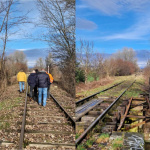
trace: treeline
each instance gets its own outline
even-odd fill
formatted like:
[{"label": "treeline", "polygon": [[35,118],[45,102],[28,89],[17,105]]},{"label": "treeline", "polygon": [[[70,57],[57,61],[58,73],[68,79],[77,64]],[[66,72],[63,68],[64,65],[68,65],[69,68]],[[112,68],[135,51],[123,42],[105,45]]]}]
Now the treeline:
[{"label": "treeline", "polygon": [[10,57],[12,58],[7,58],[5,55],[7,48],[8,43],[10,40],[10,38],[18,34],[21,30],[22,25],[28,24],[29,23],[28,18],[27,16],[28,12],[26,14],[20,13],[21,12],[17,9],[19,8],[18,6],[19,4],[17,0],[8,0],[4,1],[0,1],[0,88],[5,88],[9,82],[9,77],[15,73],[18,67],[22,67],[26,68],[26,65],[24,64],[20,64],[20,63],[16,58],[15,56]]},{"label": "treeline", "polygon": [[149,84],[150,84],[150,59],[148,59],[146,67],[143,69],[143,73],[146,80],[146,83]]},{"label": "treeline", "polygon": [[76,68],[76,82],[83,82],[87,83],[88,82],[88,78],[91,77],[95,80],[97,80],[108,77],[113,76],[121,76],[130,75],[134,73],[139,69],[137,63],[135,51],[131,48],[124,48],[121,50],[120,50],[109,57],[107,58],[103,56],[105,55],[98,53],[94,53],[93,50],[94,45],[92,42],[82,41],[81,40],[81,45],[79,49],[78,50]]},{"label": "treeline", "polygon": [[1,71],[1,77],[2,77],[0,81],[0,82],[1,87],[0,85],[1,89],[3,87],[4,89],[7,85],[12,84],[16,81],[16,79],[14,80],[11,78],[14,76],[21,70],[25,71],[26,73],[28,70],[26,55],[25,56],[24,52],[20,51],[15,51],[15,52],[9,55],[10,56],[5,56],[4,60],[3,61],[3,74]]}]

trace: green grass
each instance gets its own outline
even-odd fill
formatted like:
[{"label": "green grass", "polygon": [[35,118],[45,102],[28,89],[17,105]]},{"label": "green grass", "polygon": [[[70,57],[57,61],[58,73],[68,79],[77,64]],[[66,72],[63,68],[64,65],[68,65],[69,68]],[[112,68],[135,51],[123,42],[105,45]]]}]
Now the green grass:
[{"label": "green grass", "polygon": [[113,150],[118,150],[122,148],[123,146],[123,138],[121,137],[119,138],[117,138],[113,141],[112,146]]},{"label": "green grass", "polygon": [[137,77],[136,81],[131,88],[130,87],[128,91],[127,89],[127,92],[123,95],[126,96],[128,98],[134,97],[138,97],[142,92],[143,94],[143,89],[142,91],[143,86],[141,85],[144,85],[144,79],[140,76],[138,77]]},{"label": "green grass", "polygon": [[81,135],[77,133],[76,133],[75,139],[79,139],[77,138]]},{"label": "green grass", "polygon": [[3,110],[7,109],[5,110],[9,109],[13,109],[11,108],[18,106],[18,104],[20,104],[22,102],[20,97],[15,98],[13,101],[11,99],[7,99],[0,102],[0,111]]},{"label": "green grass", "polygon": [[[115,84],[116,84],[125,80],[126,80],[130,81],[126,83],[127,82],[125,82],[121,84],[126,84],[126,86],[122,89],[120,90],[119,88],[117,92],[117,90],[116,91],[115,88],[118,89],[116,88],[118,87],[115,87],[109,90],[105,92],[100,93],[98,96],[101,95],[106,96],[110,96],[108,97],[113,96],[118,97],[126,88],[129,84],[130,83],[133,81],[134,81],[135,77],[136,76],[132,75],[130,76],[124,76],[114,77],[114,81],[113,81],[109,84],[102,86],[100,86],[97,88],[92,89],[88,91],[85,91],[78,93],[75,94],[86,97],[102,90],[112,86]],[[141,92],[142,94],[141,89],[141,85],[140,84],[143,84],[144,84],[144,80],[142,76],[140,76],[136,77],[137,82],[136,80],[136,82],[131,89],[127,91],[125,96],[129,97],[133,96],[137,97]],[[137,83],[141,83],[139,84],[137,84]],[[119,86],[120,86],[119,84],[118,88]],[[114,89],[115,91],[114,93]]]},{"label": "green grass", "polygon": [[85,144],[80,144],[77,148],[77,150],[86,150],[88,148],[92,147],[93,144],[95,140],[94,138],[91,138],[87,140]]},{"label": "green grass", "polygon": [[0,131],[2,129],[6,129],[10,127],[10,123],[8,122],[4,122],[0,123]]},{"label": "green grass", "polygon": [[0,101],[0,109],[1,113],[0,118],[1,122],[0,125],[0,129],[7,129],[11,126],[10,125],[9,121],[5,122],[3,121],[10,120],[14,117],[15,113],[16,112],[12,113],[11,110],[12,108],[16,107],[21,103],[22,103],[21,99],[20,97],[16,97],[16,98],[12,100],[13,99],[6,99],[2,101]]},{"label": "green grass", "polygon": [[85,144],[87,148],[88,147],[91,147],[93,145],[94,139],[91,139],[87,140]]},{"label": "green grass", "polygon": [[78,150],[86,150],[86,147],[85,149],[84,144],[83,146],[82,144],[78,146],[77,149]]},{"label": "green grass", "polygon": [[114,77],[114,81],[113,81],[109,84],[102,86],[100,86],[97,88],[92,89],[88,91],[84,91],[79,93],[75,93],[78,95],[88,96],[102,90],[114,85],[115,84],[116,84],[123,81],[131,78],[131,76],[123,76],[119,77]]},{"label": "green grass", "polygon": [[103,133],[98,137],[101,138],[105,138],[109,137],[109,134],[107,133]]},{"label": "green grass", "polygon": [[88,78],[88,82],[90,82],[94,81],[94,78],[93,77],[89,75]]}]

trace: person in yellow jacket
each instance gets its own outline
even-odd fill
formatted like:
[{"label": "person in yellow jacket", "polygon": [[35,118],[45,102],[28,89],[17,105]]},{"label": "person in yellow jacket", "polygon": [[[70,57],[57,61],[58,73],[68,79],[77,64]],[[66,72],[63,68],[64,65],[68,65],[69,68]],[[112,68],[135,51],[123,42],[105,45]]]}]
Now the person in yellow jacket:
[{"label": "person in yellow jacket", "polygon": [[54,79],[51,74],[46,72],[49,76],[50,80],[50,84],[47,89],[47,98],[49,98],[49,94],[50,86],[53,82]]},{"label": "person in yellow jacket", "polygon": [[25,83],[27,80],[27,78],[25,72],[22,71],[24,70],[20,70],[20,71],[17,75],[17,80],[19,83],[20,93],[24,92],[25,90]]}]

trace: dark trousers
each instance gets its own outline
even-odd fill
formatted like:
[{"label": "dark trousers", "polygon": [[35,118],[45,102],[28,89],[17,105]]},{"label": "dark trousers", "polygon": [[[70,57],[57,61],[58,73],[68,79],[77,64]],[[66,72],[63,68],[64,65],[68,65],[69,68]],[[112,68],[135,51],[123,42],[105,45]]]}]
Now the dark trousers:
[{"label": "dark trousers", "polygon": [[[29,94],[31,98],[37,97],[37,86],[32,87],[34,86],[30,86],[30,94]],[[34,90],[34,95],[33,92],[33,88]]]}]

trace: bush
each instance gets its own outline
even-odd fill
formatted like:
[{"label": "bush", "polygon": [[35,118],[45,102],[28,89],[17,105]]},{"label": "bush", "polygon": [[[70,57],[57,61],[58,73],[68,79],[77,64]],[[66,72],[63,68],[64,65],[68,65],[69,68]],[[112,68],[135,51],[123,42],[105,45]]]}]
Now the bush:
[{"label": "bush", "polygon": [[76,69],[75,78],[77,83],[81,82],[85,82],[85,76],[83,70],[82,70],[79,68]]}]

